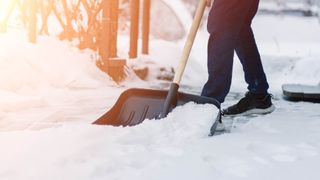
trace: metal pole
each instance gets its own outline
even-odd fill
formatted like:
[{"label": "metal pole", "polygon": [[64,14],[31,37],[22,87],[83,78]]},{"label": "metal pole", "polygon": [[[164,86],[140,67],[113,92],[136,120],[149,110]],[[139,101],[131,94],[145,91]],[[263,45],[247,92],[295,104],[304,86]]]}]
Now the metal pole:
[{"label": "metal pole", "polygon": [[142,53],[145,54],[149,54],[149,43],[150,25],[150,16],[151,0],[144,0],[143,9],[143,14],[142,31]]},{"label": "metal pole", "polygon": [[139,9],[140,0],[131,0],[130,3],[131,24],[130,31],[130,46],[129,57],[132,58],[136,58],[137,56],[138,43],[139,29],[139,13],[140,7]]}]

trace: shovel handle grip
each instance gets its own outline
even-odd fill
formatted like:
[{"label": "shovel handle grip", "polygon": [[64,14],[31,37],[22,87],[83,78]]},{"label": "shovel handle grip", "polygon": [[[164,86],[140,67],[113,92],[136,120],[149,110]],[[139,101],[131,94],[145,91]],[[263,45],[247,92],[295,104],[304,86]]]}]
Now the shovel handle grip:
[{"label": "shovel handle grip", "polygon": [[181,81],[187,62],[189,58],[192,47],[201,21],[203,15],[206,8],[207,2],[207,0],[200,0],[200,1],[198,5],[194,19],[190,30],[181,56],[178,67],[177,66],[176,71],[173,82],[174,83],[179,85]]}]

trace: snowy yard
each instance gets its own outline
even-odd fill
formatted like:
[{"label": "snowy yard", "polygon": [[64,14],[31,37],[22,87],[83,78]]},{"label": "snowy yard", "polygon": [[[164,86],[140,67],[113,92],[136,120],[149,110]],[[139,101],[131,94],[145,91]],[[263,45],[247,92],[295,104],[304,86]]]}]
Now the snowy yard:
[{"label": "snowy yard", "polygon": [[[270,91],[275,97],[274,102],[277,109],[272,114],[253,118],[249,121],[240,117],[235,119],[230,126],[231,132],[212,137],[207,136],[211,123],[217,111],[212,105],[198,105],[191,103],[178,108],[165,119],[160,121],[148,121],[132,128],[124,128],[92,125],[91,123],[111,107],[121,92],[130,87],[155,87],[161,82],[151,78],[145,82],[131,75],[128,81],[119,85],[113,82],[97,68],[92,60],[94,53],[88,50],[81,51],[66,42],[61,42],[53,37],[41,37],[36,45],[27,43],[27,38],[24,31],[14,28],[5,34],[0,35],[0,179],[117,179],[121,180],[162,179],[197,179],[202,180],[217,179],[230,180],[234,179],[267,180],[273,179],[282,180],[286,179],[295,180],[305,179],[312,180],[320,180],[320,104],[301,102],[288,102],[282,99],[281,83],[304,83],[314,85],[320,82],[320,26],[316,17],[308,17],[272,15],[258,15],[255,19],[253,25],[256,37],[270,85]],[[206,43],[208,35],[203,27],[199,33],[183,81],[182,90],[198,94],[206,78]],[[175,66],[179,57],[184,42],[166,42],[154,39],[151,43],[151,55],[140,60],[152,60],[157,63]],[[223,107],[233,104],[245,93],[246,88],[240,63],[235,58],[233,83],[230,95]]]}]

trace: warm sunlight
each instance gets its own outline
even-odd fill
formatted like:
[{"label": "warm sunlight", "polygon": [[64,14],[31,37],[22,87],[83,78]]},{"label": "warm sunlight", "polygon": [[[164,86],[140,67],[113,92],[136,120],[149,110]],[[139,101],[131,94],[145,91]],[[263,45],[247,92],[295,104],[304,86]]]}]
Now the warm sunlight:
[{"label": "warm sunlight", "polygon": [[0,3],[0,23],[3,21],[10,8],[10,5],[14,3],[16,0],[1,0]]},{"label": "warm sunlight", "polygon": [[0,0],[0,180],[199,180],[320,180],[320,67],[320,0]]}]

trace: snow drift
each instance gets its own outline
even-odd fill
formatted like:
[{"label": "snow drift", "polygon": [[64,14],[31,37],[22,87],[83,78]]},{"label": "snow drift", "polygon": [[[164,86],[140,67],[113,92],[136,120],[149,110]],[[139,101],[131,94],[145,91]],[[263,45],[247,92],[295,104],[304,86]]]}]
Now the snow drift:
[{"label": "snow drift", "polygon": [[37,44],[28,43],[24,35],[20,32],[11,32],[1,36],[0,47],[0,88],[3,90],[18,91],[22,89],[31,88],[36,89],[42,86],[48,86],[56,88],[96,88],[103,85],[102,82],[104,81],[112,84],[105,74],[99,71],[92,59],[90,52],[86,53],[71,47],[66,42],[64,43],[51,38],[41,37]]}]

